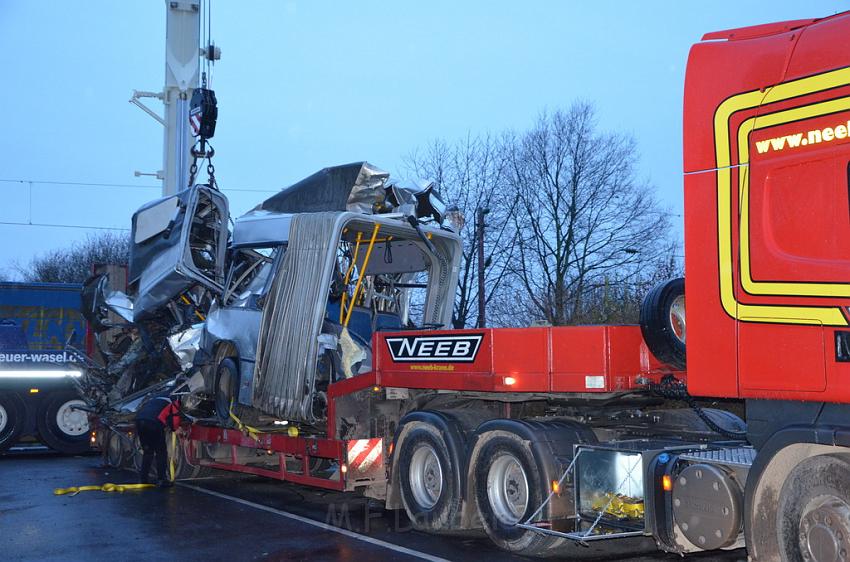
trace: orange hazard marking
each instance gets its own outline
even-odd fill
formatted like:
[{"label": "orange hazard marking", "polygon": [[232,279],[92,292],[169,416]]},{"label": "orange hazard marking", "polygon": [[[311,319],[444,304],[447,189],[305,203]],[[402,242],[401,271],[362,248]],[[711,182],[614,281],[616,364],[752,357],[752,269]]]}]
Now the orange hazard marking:
[{"label": "orange hazard marking", "polygon": [[370,468],[381,459],[382,455],[383,440],[380,438],[362,439],[348,442],[348,452],[347,456],[349,469],[364,472]]}]

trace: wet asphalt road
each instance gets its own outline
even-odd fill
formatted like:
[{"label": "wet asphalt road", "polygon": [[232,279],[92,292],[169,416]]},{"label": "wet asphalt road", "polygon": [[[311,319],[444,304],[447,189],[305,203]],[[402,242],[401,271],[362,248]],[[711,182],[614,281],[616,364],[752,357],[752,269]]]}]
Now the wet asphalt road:
[{"label": "wet asphalt road", "polygon": [[[367,499],[251,477],[224,477],[187,481],[173,488],[117,493],[85,492],[73,497],[52,495],[53,488],[91,484],[135,482],[134,473],[101,468],[99,456],[65,457],[47,452],[0,455],[0,559],[36,561],[163,560],[233,561],[244,560],[296,561],[451,560],[525,561],[530,559],[504,554],[483,537],[433,536],[412,531],[403,513],[383,510],[380,505]],[[655,554],[649,541],[623,539],[587,548],[576,546],[563,559],[638,561],[681,560],[678,556]],[[692,557],[696,560],[745,561],[745,553],[739,552]],[[634,557],[635,551],[644,551],[646,555]]]}]

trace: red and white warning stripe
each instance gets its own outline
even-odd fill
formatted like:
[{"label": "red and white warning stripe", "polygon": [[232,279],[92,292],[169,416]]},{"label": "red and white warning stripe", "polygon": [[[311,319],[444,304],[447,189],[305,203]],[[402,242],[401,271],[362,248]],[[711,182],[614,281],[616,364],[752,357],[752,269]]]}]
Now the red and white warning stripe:
[{"label": "red and white warning stripe", "polygon": [[348,448],[347,457],[349,471],[365,472],[374,466],[380,466],[382,463],[383,441],[382,437],[372,439],[361,439],[348,441],[347,448]]},{"label": "red and white warning stripe", "polygon": [[201,121],[201,114],[202,113],[199,112],[190,114],[189,118],[189,122],[191,127],[193,136],[198,136],[200,131]]}]

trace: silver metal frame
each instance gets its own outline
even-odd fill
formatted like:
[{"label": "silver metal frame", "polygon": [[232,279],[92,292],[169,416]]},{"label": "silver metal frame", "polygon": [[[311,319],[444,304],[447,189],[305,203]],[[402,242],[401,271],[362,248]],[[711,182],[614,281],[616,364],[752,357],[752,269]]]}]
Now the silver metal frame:
[{"label": "silver metal frame", "polygon": [[[539,515],[557,492],[553,490],[533,514],[524,522],[515,526],[543,534],[565,538],[584,544],[588,542],[599,540],[641,536],[646,535],[645,531],[627,531],[616,533],[592,535],[593,530],[597,527],[613,498],[598,512],[595,520],[587,531],[566,533],[540,527],[531,522]],[[563,484],[570,472],[574,470],[577,460],[585,449],[579,447],[571,462],[558,481],[558,489]],[[634,466],[628,472],[621,485],[625,483],[632,474]],[[578,513],[578,499],[576,495],[576,513]],[[578,516],[573,517],[577,520]]]}]

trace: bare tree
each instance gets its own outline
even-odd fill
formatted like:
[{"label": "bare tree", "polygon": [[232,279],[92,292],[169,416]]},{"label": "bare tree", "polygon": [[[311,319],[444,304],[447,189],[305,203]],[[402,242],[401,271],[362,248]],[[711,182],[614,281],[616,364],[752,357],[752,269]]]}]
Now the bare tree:
[{"label": "bare tree", "polygon": [[639,321],[641,304],[645,296],[656,283],[684,275],[679,256],[681,250],[679,243],[671,239],[662,249],[662,253],[655,259],[648,262],[641,260],[615,275],[606,276],[597,282],[589,284],[582,298],[582,306],[577,319],[580,323],[599,324],[633,324]]},{"label": "bare tree", "polygon": [[516,229],[518,258],[512,270],[526,302],[517,304],[538,320],[557,326],[599,320],[600,305],[607,299],[626,300],[633,298],[625,288],[639,286],[648,268],[654,267],[669,251],[669,220],[654,198],[654,189],[636,178],[638,155],[635,141],[627,135],[598,132],[592,104],[577,101],[568,110],[542,114],[532,129],[507,140],[510,181],[514,187],[516,212],[511,216]]},{"label": "bare tree", "polygon": [[434,180],[447,204],[456,206],[464,218],[460,234],[463,244],[458,287],[453,314],[453,325],[457,328],[478,324],[478,285],[477,281],[478,261],[477,249],[480,233],[474,224],[478,209],[488,209],[484,236],[485,288],[485,305],[488,309],[503,295],[502,286],[506,279],[511,260],[515,254],[515,241],[514,226],[511,216],[514,208],[513,201],[504,195],[508,192],[507,182],[508,162],[500,141],[488,135],[474,137],[469,136],[451,145],[442,139],[434,141],[423,149],[412,153],[405,159],[408,173]]},{"label": "bare tree", "polygon": [[109,231],[102,231],[95,234],[90,234],[83,240],[75,243],[68,248],[52,250],[33,258],[27,266],[16,265],[15,269],[24,281],[37,282],[49,282],[80,283],[90,276],[95,264],[104,264],[127,265],[129,255],[129,236],[125,233],[117,233]]}]

